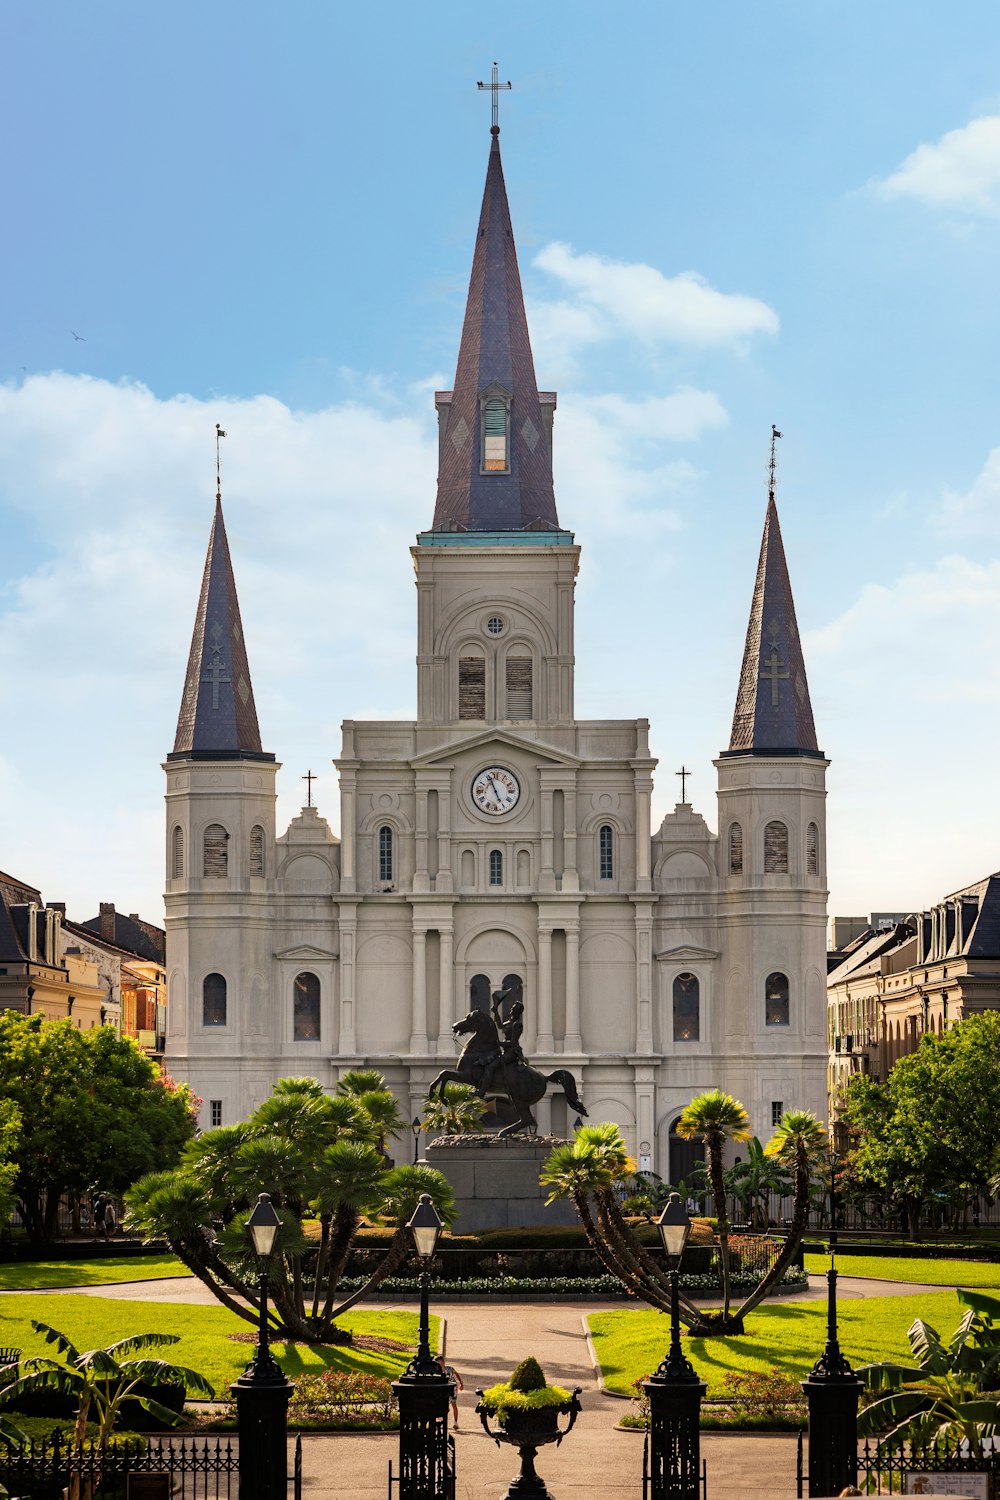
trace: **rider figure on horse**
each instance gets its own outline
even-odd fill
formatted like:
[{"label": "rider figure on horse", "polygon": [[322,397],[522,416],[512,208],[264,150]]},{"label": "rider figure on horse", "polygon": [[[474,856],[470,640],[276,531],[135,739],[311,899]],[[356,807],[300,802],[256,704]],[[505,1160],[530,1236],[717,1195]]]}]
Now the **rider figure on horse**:
[{"label": "rider figure on horse", "polygon": [[523,1030],[524,1005],[520,997],[514,1000],[507,1020],[503,1021],[500,1014],[500,1007],[509,994],[508,990],[497,990],[492,995],[492,1012],[500,1042],[499,1049],[486,1063],[478,1091],[485,1097],[494,1086],[494,1081],[499,1073],[503,1088],[507,1090],[507,1068],[527,1063],[520,1041]]}]

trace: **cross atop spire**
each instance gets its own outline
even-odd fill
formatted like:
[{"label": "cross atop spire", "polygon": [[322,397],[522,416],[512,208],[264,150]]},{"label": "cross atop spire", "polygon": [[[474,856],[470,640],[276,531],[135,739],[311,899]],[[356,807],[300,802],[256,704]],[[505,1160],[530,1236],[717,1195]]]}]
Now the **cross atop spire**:
[{"label": "cross atop spire", "polygon": [[776,441],[783,436],[772,423],[767,510],[729,749],[723,755],[741,754],[819,756],[806,673],[775,500]]},{"label": "cross atop spire", "polygon": [[[432,529],[495,532],[559,529],[552,479],[551,433],[556,394],[538,392],[499,147],[498,124],[494,126],[453,391],[436,392],[439,421],[439,467],[437,501]],[[502,89],[495,66],[493,82],[480,88]]]},{"label": "cross atop spire", "polygon": [[510,91],[513,87],[509,80],[503,83],[499,81],[498,64],[494,62],[492,68],[492,75],[491,82],[487,84],[480,81],[476,84],[479,91],[489,91],[492,95],[492,113],[491,134],[495,137],[499,135],[498,103],[498,91]]}]

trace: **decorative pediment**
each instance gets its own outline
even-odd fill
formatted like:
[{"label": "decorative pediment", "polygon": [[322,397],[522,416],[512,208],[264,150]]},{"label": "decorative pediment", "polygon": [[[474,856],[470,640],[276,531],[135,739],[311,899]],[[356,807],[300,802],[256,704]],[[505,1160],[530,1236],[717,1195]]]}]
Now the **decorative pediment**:
[{"label": "decorative pediment", "polygon": [[579,757],[560,749],[542,743],[535,739],[498,727],[491,727],[456,741],[452,741],[413,759],[410,764],[415,768],[428,767],[444,762],[451,762],[459,755],[474,749],[494,746],[514,748],[527,754],[536,760],[546,760],[552,764],[575,768],[581,764]]},{"label": "decorative pediment", "polygon": [[275,959],[283,961],[335,960],[339,958],[339,953],[307,944],[302,944],[283,950],[277,951],[272,955]]},{"label": "decorative pediment", "polygon": [[721,956],[721,951],[689,944],[683,944],[676,947],[658,952],[654,954],[655,959],[659,961],[673,962],[715,960]]}]

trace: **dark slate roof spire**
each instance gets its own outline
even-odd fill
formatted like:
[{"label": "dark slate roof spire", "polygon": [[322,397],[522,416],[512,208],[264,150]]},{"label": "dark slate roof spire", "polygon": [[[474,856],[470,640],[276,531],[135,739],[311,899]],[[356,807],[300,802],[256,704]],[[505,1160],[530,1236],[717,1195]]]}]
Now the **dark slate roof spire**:
[{"label": "dark slate roof spire", "polygon": [[[491,127],[491,147],[453,392],[436,394],[441,428],[438,488],[433,530],[495,531],[558,528],[552,477],[551,430],[555,393],[538,393],[499,148],[499,127]],[[504,472],[484,472],[483,406],[490,397],[499,398],[508,410],[508,464]]]},{"label": "dark slate roof spire", "polygon": [[748,754],[821,757],[817,742],[803,656],[775,501],[774,486],[774,439],[782,435],[773,428],[769,497],[729,749],[724,755]]},{"label": "dark slate roof spire", "polygon": [[217,493],[214,519],[207,554],[173,752],[167,759],[275,759],[262,751],[257,718],[233,572],[222,511],[221,496]]}]

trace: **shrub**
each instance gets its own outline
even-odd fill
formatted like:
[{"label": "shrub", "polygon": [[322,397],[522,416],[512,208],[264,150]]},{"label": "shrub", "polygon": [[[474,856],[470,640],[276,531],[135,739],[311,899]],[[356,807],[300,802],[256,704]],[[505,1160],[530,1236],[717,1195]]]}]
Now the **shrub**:
[{"label": "shrub", "polygon": [[297,1375],[290,1407],[290,1417],[316,1419],[332,1425],[347,1427],[383,1427],[392,1423],[396,1416],[396,1398],[390,1382],[384,1378],[359,1372],[330,1369],[317,1373]]},{"label": "shrub", "polygon": [[525,1393],[546,1388],[546,1379],[540,1365],[534,1357],[528,1357],[520,1362],[511,1376],[508,1383],[510,1390]]},{"label": "shrub", "polygon": [[722,1396],[731,1406],[734,1416],[741,1418],[789,1419],[805,1416],[806,1402],[798,1381],[787,1376],[777,1369],[769,1371],[728,1372],[722,1387]]}]

